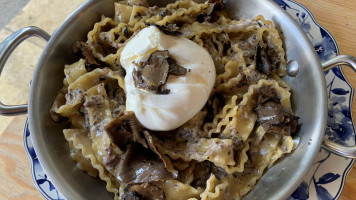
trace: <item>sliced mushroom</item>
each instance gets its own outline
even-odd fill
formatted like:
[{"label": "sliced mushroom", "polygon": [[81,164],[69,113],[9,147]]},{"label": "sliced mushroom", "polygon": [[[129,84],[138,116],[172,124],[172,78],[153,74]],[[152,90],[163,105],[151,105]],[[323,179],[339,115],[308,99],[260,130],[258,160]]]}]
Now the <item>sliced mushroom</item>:
[{"label": "sliced mushroom", "polygon": [[215,16],[216,11],[221,10],[222,10],[224,6],[221,0],[209,0],[208,3],[209,5],[205,12],[201,13],[197,16],[197,21],[201,23],[205,22],[209,22],[211,23],[215,21],[216,21],[216,14]]},{"label": "sliced mushroom", "polygon": [[145,137],[148,144],[149,148],[157,154],[163,162],[165,167],[169,173],[170,171],[174,177],[175,178],[179,177],[178,176],[178,171],[174,169],[173,165],[169,157],[166,156],[160,153],[157,148],[152,137],[154,137],[147,131],[143,131]]},{"label": "sliced mushroom", "polygon": [[135,85],[140,88],[157,88],[165,84],[168,78],[169,69],[169,65],[167,61],[168,56],[168,52],[169,51],[166,50],[162,51],[157,51],[153,52],[145,62],[141,63],[138,70],[134,72],[135,81]]},{"label": "sliced mushroom", "polygon": [[257,101],[258,105],[256,109],[258,116],[258,120],[261,125],[266,132],[283,136],[284,135],[290,135],[296,131],[298,124],[298,117],[294,116],[291,111],[283,107],[283,106],[278,99],[277,95],[275,90],[270,87],[262,87],[259,91],[259,96]]},{"label": "sliced mushroom", "polygon": [[157,50],[150,55],[146,61],[136,64],[138,68],[134,70],[132,74],[136,88],[144,89],[150,91],[154,91],[159,94],[168,94],[169,90],[165,89],[164,85],[165,85],[168,79],[169,75],[184,75],[187,73],[187,69],[184,68],[177,64],[177,63],[173,58],[169,57],[169,53],[168,50]]},{"label": "sliced mushroom", "polygon": [[261,73],[263,73],[269,75],[274,68],[269,61],[268,58],[266,50],[267,49],[258,44],[257,47],[255,58],[256,65],[256,69]]},{"label": "sliced mushroom", "polygon": [[259,104],[263,103],[267,100],[274,98],[278,101],[280,98],[277,93],[276,89],[272,86],[267,86],[269,85],[261,87],[258,91],[257,102],[257,104]]},{"label": "sliced mushroom", "polygon": [[211,123],[216,115],[218,114],[219,108],[224,106],[224,101],[222,96],[218,94],[216,94],[210,99],[209,99],[206,105],[207,111],[207,113],[204,119],[204,123]]},{"label": "sliced mushroom", "polygon": [[107,82],[107,84],[105,88],[106,90],[106,92],[109,98],[114,100],[120,104],[121,105],[125,105],[126,101],[126,95],[124,89],[119,86],[117,79],[108,79]]},{"label": "sliced mushroom", "polygon": [[167,171],[161,159],[152,151],[143,147],[143,146],[137,143],[133,143],[128,145],[126,151],[121,157],[119,163],[116,168],[115,173],[117,179],[124,183],[129,184],[160,181],[171,180],[175,179],[171,173]]},{"label": "sliced mushroom", "polygon": [[165,198],[165,194],[163,190],[152,184],[148,183],[143,183],[143,184],[136,185],[138,184],[133,185],[129,185],[125,188],[124,193],[121,198],[123,200],[164,200]]},{"label": "sliced mushroom", "polygon": [[224,179],[223,178],[228,176],[228,172],[227,174],[224,169],[221,168],[214,165],[215,164],[209,161],[205,161],[203,162],[199,162],[195,163],[195,167],[193,172],[194,176],[193,180],[191,184],[192,186],[197,187],[201,187],[205,188],[206,186],[207,181],[211,175],[212,174],[213,174],[220,180]]},{"label": "sliced mushroom", "polygon": [[105,129],[109,136],[120,149],[125,150],[128,144],[133,141],[134,142],[140,143],[142,145],[146,148],[148,148],[147,144],[145,140],[140,133],[142,129],[136,117],[135,116],[134,112],[130,111],[123,113],[123,116],[122,116],[111,121],[105,128]]},{"label": "sliced mushroom", "polygon": [[278,102],[274,99],[271,99],[261,104],[256,108],[258,114],[259,120],[260,123],[265,130],[266,132],[275,134],[280,135],[286,135],[290,136],[292,133],[296,131],[298,124],[298,117],[294,116],[290,111],[286,109]]},{"label": "sliced mushroom", "polygon": [[177,75],[175,76],[185,75],[187,73],[187,69],[177,64],[176,60],[172,59],[174,58],[169,57],[168,56],[167,61],[169,65],[169,75]]},{"label": "sliced mushroom", "polygon": [[[173,178],[177,178],[178,174],[178,171],[174,169],[173,165],[170,159],[166,156],[160,153],[156,147],[155,143],[153,141],[151,134],[147,130],[143,130],[133,112],[129,111],[124,113],[124,115],[118,118],[111,121],[105,128],[105,129],[109,136],[113,141],[120,149],[128,151],[127,148],[130,143],[135,142],[141,144],[146,150],[146,151],[154,153],[158,156],[159,160],[163,163],[168,172],[171,173]],[[124,159],[124,157],[121,158]]]},{"label": "sliced mushroom", "polygon": [[272,45],[267,45],[266,47],[262,47],[260,44],[257,44],[257,46],[255,58],[256,68],[260,73],[264,73],[265,74],[270,75],[272,71],[279,68],[280,66],[280,57]]},{"label": "sliced mushroom", "polygon": [[211,171],[210,166],[211,168],[210,162],[205,162],[205,161],[203,162],[199,162],[195,163],[195,168],[193,172],[194,177],[192,182],[191,184],[192,186],[198,188],[196,187],[201,187],[205,188],[206,187],[206,183],[211,174]]},{"label": "sliced mushroom", "polygon": [[86,68],[90,70],[94,69],[98,67],[100,67],[101,64],[95,59],[89,47],[85,42],[81,41],[75,41],[72,45],[72,53],[79,56],[81,55],[85,58],[86,62]]}]

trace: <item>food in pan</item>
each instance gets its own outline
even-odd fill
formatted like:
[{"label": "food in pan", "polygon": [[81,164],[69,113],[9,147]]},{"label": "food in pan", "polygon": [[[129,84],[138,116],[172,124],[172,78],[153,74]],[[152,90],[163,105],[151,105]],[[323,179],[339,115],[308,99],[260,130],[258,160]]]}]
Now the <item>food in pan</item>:
[{"label": "food in pan", "polygon": [[115,194],[115,199],[239,199],[250,191],[266,170],[278,160],[292,151],[295,145],[291,135],[297,130],[298,118],[292,113],[289,86],[280,78],[286,75],[286,60],[280,33],[271,21],[265,20],[261,15],[251,19],[234,20],[228,17],[221,1],[211,0],[200,4],[190,0],[177,1],[164,7],[151,6],[144,0],[128,0],[114,3],[115,15],[112,19],[104,16],[89,33],[86,42],[73,42],[72,52],[82,57],[78,62],[65,66],[64,70],[65,76],[64,85],[55,100],[51,110],[51,116],[56,121],[67,121],[67,126],[63,131],[71,150],[70,155],[77,163],[78,167],[92,176],[97,177],[106,182],[106,189]]}]

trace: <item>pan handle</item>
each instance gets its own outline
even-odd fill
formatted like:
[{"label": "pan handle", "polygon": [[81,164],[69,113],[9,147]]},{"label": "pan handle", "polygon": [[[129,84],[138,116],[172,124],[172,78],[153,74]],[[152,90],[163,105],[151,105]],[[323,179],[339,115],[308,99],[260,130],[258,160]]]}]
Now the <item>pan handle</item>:
[{"label": "pan handle", "polygon": [[[26,39],[34,36],[39,37],[47,41],[50,39],[50,35],[41,29],[40,29],[36,27],[26,27],[17,31],[4,40],[0,45],[0,75],[8,58],[16,47]],[[4,104],[0,102],[0,115],[11,116],[11,115],[15,115],[26,114],[28,109],[28,105],[27,104],[19,105],[4,105]]]},{"label": "pan handle", "polygon": [[[322,147],[327,150],[341,156],[351,158],[356,158],[356,146],[347,146],[341,145],[326,139],[325,138],[322,144]],[[348,55],[340,55],[322,63],[323,70],[325,71],[329,70],[334,67],[340,65],[344,65],[348,66],[354,70],[356,73],[356,58],[352,56]]]}]

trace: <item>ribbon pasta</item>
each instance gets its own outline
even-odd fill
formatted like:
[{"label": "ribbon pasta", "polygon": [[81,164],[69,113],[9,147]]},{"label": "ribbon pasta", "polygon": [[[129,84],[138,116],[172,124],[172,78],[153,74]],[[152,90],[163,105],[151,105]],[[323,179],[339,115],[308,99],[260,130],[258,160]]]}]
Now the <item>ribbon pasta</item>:
[{"label": "ribbon pasta", "polygon": [[[163,191],[166,199],[240,199],[251,190],[266,169],[272,166],[274,162],[293,150],[295,146],[292,136],[272,133],[264,127],[257,112],[261,90],[267,88],[273,92],[272,98],[279,102],[285,110],[291,111],[289,86],[281,79],[286,73],[285,53],[280,34],[271,21],[266,20],[261,16],[257,16],[253,19],[236,20],[229,18],[223,10],[214,11],[214,16],[209,16],[208,11],[212,3],[196,3],[190,0],[180,0],[163,7],[149,7],[138,4],[133,0],[115,2],[115,14],[114,18],[103,17],[88,34],[87,44],[94,57],[102,66],[89,70],[87,61],[83,59],[64,68],[65,77],[63,86],[55,100],[51,110],[51,116],[56,121],[66,117],[72,126],[63,131],[71,150],[70,156],[77,162],[78,168],[106,182],[108,191],[114,193],[116,199],[121,199],[127,185],[116,178],[115,168],[124,152],[104,128],[114,119],[125,114],[125,85],[120,62],[120,54],[128,41],[149,23],[164,26],[174,24],[182,35],[178,37],[185,37],[204,47],[211,55],[215,63],[217,75],[214,90],[207,104],[199,114],[181,127],[192,131],[195,137],[179,141],[174,139],[166,140],[153,133],[152,138],[158,152],[168,157],[179,174],[177,179],[154,183]],[[264,49],[270,65],[276,67],[268,72],[258,68],[257,57]],[[210,172],[204,175],[197,171],[202,167]],[[205,21],[199,21],[202,16]]]}]

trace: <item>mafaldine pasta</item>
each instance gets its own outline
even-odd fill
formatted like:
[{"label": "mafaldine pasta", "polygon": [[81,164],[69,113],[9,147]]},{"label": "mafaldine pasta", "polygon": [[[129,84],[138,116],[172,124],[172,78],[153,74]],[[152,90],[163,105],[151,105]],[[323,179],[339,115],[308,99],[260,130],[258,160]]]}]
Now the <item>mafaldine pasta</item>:
[{"label": "mafaldine pasta", "polygon": [[70,124],[63,132],[71,151],[69,156],[77,162],[77,167],[94,177],[106,182],[106,190],[113,193],[114,199],[173,199],[177,200],[196,199],[241,199],[254,187],[265,171],[285,155],[292,152],[295,146],[292,136],[298,125],[298,118],[292,112],[289,87],[281,78],[286,75],[286,60],[280,33],[275,27],[273,22],[257,16],[253,19],[232,19],[226,14],[222,1],[210,0],[204,3],[197,3],[191,0],[180,0],[163,7],[148,4],[145,0],[129,0],[114,3],[115,15],[111,17],[102,16],[87,36],[87,41],[74,41],[72,49],[73,53],[81,57],[78,62],[65,66],[63,86],[55,100],[50,112],[53,119],[58,122],[64,121]]}]

